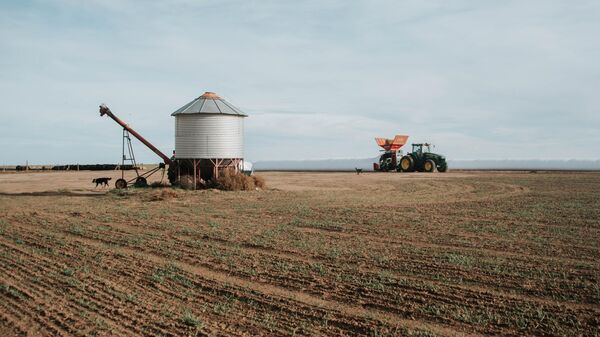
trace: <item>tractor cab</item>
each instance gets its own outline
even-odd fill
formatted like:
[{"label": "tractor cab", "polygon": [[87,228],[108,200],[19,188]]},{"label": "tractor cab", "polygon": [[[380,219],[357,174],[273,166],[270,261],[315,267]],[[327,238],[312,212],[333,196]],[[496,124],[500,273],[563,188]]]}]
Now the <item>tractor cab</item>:
[{"label": "tractor cab", "polygon": [[420,143],[418,144],[412,144],[412,153],[419,154],[417,155],[421,155],[425,152],[431,152],[430,146],[432,145],[428,143]]}]

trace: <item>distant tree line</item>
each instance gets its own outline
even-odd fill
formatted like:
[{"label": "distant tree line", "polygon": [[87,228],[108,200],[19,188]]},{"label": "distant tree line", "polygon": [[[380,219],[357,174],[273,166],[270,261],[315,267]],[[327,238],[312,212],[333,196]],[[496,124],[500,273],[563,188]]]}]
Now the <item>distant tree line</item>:
[{"label": "distant tree line", "polygon": [[77,164],[71,164],[69,165],[61,165],[49,166],[33,167],[25,165],[19,165],[15,166],[14,170],[18,171],[41,170],[43,171],[48,170],[60,171],[75,170],[90,170],[94,171],[111,170],[123,169],[126,170],[132,170],[136,168],[132,165],[127,165],[105,164],[83,164],[85,165]]}]

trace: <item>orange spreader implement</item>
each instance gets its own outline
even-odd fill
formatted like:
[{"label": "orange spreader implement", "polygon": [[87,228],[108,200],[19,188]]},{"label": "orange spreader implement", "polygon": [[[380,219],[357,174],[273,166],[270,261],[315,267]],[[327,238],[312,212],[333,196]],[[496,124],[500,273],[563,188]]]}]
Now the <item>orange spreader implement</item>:
[{"label": "orange spreader implement", "polygon": [[396,135],[393,139],[379,138],[375,138],[376,141],[378,145],[387,151],[398,151],[402,146],[406,144],[408,137],[409,136],[403,135]]}]

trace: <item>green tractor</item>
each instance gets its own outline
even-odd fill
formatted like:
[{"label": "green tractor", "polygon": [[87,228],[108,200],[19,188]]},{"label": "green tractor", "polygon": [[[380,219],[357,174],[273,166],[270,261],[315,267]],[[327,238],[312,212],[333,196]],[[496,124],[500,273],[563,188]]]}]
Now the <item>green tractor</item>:
[{"label": "green tractor", "polygon": [[412,152],[408,153],[401,158],[397,170],[405,172],[412,172],[416,171],[421,172],[434,172],[436,169],[440,172],[447,172],[448,166],[445,157],[431,152],[429,143],[425,143],[421,144],[412,144]]}]

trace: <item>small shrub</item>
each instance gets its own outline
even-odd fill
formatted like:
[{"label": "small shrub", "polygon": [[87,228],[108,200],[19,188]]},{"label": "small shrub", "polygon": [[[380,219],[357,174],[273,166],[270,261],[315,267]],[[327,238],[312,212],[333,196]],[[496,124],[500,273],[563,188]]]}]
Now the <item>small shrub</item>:
[{"label": "small shrub", "polygon": [[255,184],[255,182],[253,178],[245,175],[243,174],[237,174],[244,177],[245,178],[241,179],[242,185],[242,190],[254,190],[256,189]]},{"label": "small shrub", "polygon": [[444,256],[446,261],[452,264],[465,266],[469,266],[473,265],[473,260],[471,257],[464,255],[452,253],[448,253]]},{"label": "small shrub", "polygon": [[221,174],[214,182],[215,187],[222,190],[232,191],[247,190],[254,190],[257,188],[264,188],[266,185],[264,178],[260,177],[252,176],[248,176],[242,173],[236,172],[232,170],[224,170]]},{"label": "small shrub", "polygon": [[252,177],[256,186],[257,187],[261,189],[265,189],[266,187],[266,181],[263,176],[258,176],[254,175]]},{"label": "small shrub", "polygon": [[150,276],[151,281],[155,283],[162,284],[164,283],[164,273],[160,270],[155,272]]},{"label": "small shrub", "polygon": [[182,189],[189,190],[193,190],[194,188],[194,180],[192,176],[186,175],[180,178],[179,184]]},{"label": "small shrub", "polygon": [[144,200],[151,201],[160,201],[167,200],[175,198],[176,198],[180,195],[177,192],[171,189],[162,189],[164,190],[156,191],[149,195],[145,196]]},{"label": "small shrub", "polygon": [[195,317],[191,311],[187,310],[182,314],[181,321],[186,325],[193,327],[201,327],[202,325],[200,321]]},{"label": "small shrub", "polygon": [[63,275],[68,276],[69,276],[69,277],[74,275],[75,274],[75,270],[73,269],[67,268],[62,271]]},{"label": "small shrub", "polygon": [[231,170],[225,170],[215,181],[216,187],[223,190],[234,191],[244,190],[244,183],[246,179],[245,175],[237,173]]}]

